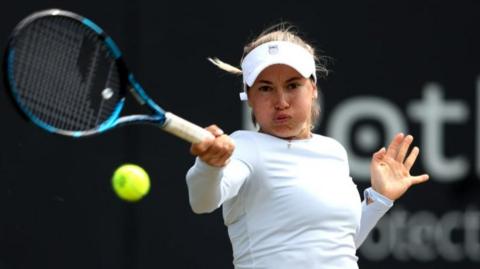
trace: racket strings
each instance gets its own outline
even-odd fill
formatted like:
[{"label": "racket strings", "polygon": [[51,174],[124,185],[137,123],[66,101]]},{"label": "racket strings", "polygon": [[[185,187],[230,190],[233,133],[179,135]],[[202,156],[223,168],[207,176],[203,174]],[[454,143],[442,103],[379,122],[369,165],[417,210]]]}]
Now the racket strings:
[{"label": "racket strings", "polygon": [[[26,65],[22,68],[28,68],[35,69],[36,72],[23,72],[31,76],[20,80],[26,82],[24,98],[31,99],[29,105],[33,110],[32,112],[38,116],[42,120],[56,127],[63,129],[68,129],[68,125],[72,125],[70,121],[65,121],[66,118],[73,118],[67,96],[71,91],[72,87],[65,87],[67,83],[76,85],[76,81],[69,81],[69,76],[62,77],[59,73],[65,71],[65,67],[72,64],[67,61],[60,61],[61,54],[58,52],[65,52],[65,47],[72,46],[73,49],[79,42],[72,38],[63,38],[63,40],[55,38],[60,32],[50,24],[40,20],[38,24],[33,24],[31,31],[37,34],[28,33],[24,35],[31,40],[25,40],[25,44],[30,44],[24,51],[24,59],[18,60]],[[66,34],[62,34],[63,37],[67,37],[71,30],[70,25],[66,24],[63,26],[69,30]],[[56,91],[54,95],[49,92],[58,87],[64,90]],[[82,101],[79,98],[76,102]]]},{"label": "racket strings", "polygon": [[[64,110],[71,112],[68,114],[71,121],[64,121],[64,125],[60,129],[76,129],[76,127],[87,126],[87,128],[93,128],[93,126],[88,126],[88,123],[92,121],[93,111],[90,106],[87,94],[91,85],[89,84],[94,72],[94,66],[89,69],[91,74],[87,80],[87,84],[85,87],[74,72],[68,72],[65,77],[65,82],[69,85],[65,85],[63,93],[58,101],[61,104],[65,105]],[[68,39],[71,40],[76,41],[75,44],[68,44],[65,48],[67,53],[74,54],[81,49],[79,45],[83,40]],[[82,33],[78,31],[74,24],[70,22],[68,32],[75,32],[76,33],[75,37],[79,37]],[[62,55],[58,54],[57,57],[58,62],[62,62],[65,64],[64,68],[68,68],[68,66],[75,66],[75,62],[61,61],[60,56]],[[95,63],[97,55],[91,59]],[[76,58],[67,58],[71,60]],[[67,69],[58,69],[61,70],[69,70]],[[73,47],[73,50],[69,49]]]},{"label": "racket strings", "polygon": [[[47,94],[46,89],[51,89],[53,83],[58,83],[61,88],[61,82],[55,81],[56,74],[58,69],[62,68],[62,64],[56,66],[51,64],[59,64],[51,50],[44,50],[45,47],[55,45],[55,39],[49,44],[49,36],[41,36],[42,32],[38,32],[40,35],[26,35],[27,40],[23,41],[28,47],[24,50],[16,50],[19,52],[30,52],[38,58],[33,59],[26,53],[17,53],[19,67],[16,70],[24,70],[30,68],[31,72],[17,72],[18,76],[24,75],[17,79],[26,83],[20,88],[25,90],[19,92],[24,101],[28,101],[28,106],[37,117],[47,122],[62,127],[52,116],[57,115],[62,117],[66,116],[63,110],[57,108],[51,105],[51,101],[43,99],[51,96]],[[56,95],[57,98],[61,93]],[[35,31],[37,29],[31,29]]]},{"label": "racket strings", "polygon": [[[109,102],[105,102],[106,97],[105,99],[102,95],[102,100],[98,111],[95,124],[97,125],[101,123],[101,119],[102,119],[106,116],[105,111],[110,111],[112,107],[109,107]],[[104,91],[109,91],[106,89],[111,89],[112,85],[114,89],[119,87],[113,82],[116,82],[112,80],[112,70],[114,70],[114,66],[110,66],[107,79],[107,86]],[[108,92],[104,92],[105,95],[109,94]],[[112,61],[111,65],[115,64]],[[106,108],[103,107],[106,106]]]},{"label": "racket strings", "polygon": [[[120,81],[118,72],[109,51],[99,39],[98,35],[78,22],[64,18],[50,18],[33,23],[18,40],[15,57],[16,58],[14,71],[17,83],[16,87],[22,105],[39,119],[50,125],[63,130],[87,130],[92,129],[109,118],[112,113],[119,98]],[[102,97],[102,91],[107,87],[111,89],[113,95],[108,98]]]}]

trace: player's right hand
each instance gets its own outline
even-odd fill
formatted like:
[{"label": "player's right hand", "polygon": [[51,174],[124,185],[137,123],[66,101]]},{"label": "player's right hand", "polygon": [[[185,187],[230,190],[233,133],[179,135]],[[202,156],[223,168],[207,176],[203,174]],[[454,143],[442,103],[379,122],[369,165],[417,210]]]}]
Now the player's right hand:
[{"label": "player's right hand", "polygon": [[191,154],[199,157],[203,161],[208,164],[215,167],[222,167],[227,165],[233,152],[235,148],[234,142],[229,136],[224,134],[222,130],[216,125],[211,125],[205,129],[214,135],[215,139],[209,138],[199,143],[192,144],[190,150]]}]

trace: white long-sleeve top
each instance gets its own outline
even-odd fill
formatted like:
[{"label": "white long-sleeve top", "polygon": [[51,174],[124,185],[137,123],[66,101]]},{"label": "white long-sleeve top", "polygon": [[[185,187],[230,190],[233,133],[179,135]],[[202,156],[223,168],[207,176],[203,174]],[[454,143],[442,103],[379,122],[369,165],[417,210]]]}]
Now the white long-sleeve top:
[{"label": "white long-sleeve top", "polygon": [[365,195],[369,195],[369,204],[360,200],[359,193],[349,174],[348,162],[345,149],[334,139],[314,134],[311,138],[289,141],[262,133],[247,131],[237,131],[231,135],[236,147],[229,164],[222,168],[212,167],[197,158],[193,167],[187,172],[187,183],[191,207],[195,213],[205,213],[213,211],[223,205],[223,216],[233,248],[234,264],[236,269],[289,269],[294,268],[351,269],[358,268],[356,250],[377,222],[392,205],[392,201],[370,189],[365,190]]}]

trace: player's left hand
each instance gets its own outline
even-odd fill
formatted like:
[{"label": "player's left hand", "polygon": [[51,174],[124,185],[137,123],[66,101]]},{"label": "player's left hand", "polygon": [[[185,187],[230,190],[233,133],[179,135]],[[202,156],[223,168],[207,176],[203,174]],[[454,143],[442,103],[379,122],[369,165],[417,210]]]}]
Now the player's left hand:
[{"label": "player's left hand", "polygon": [[418,176],[413,176],[409,173],[414,164],[419,153],[419,148],[415,146],[407,157],[407,153],[414,138],[410,135],[405,136],[405,135],[401,133],[396,135],[388,147],[388,149],[383,148],[373,154],[373,156],[370,168],[371,174],[371,185],[374,190],[392,200],[395,200],[399,198],[413,185],[425,182],[429,177],[426,173]]}]

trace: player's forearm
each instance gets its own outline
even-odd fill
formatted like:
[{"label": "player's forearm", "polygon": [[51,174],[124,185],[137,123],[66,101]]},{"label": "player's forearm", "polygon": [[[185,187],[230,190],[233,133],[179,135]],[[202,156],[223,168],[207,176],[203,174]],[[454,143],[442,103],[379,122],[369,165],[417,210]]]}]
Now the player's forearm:
[{"label": "player's forearm", "polygon": [[190,203],[193,211],[198,214],[203,213],[209,213],[220,207],[223,203],[225,201],[237,195],[241,187],[250,173],[250,171],[246,165],[242,162],[234,159],[231,160],[229,164],[221,168],[211,166],[197,158],[194,166],[190,168],[186,176]]},{"label": "player's forearm", "polygon": [[355,236],[355,244],[358,249],[366,238],[370,232],[385,213],[393,206],[393,202],[387,198],[376,192],[371,188],[369,188],[364,191],[364,200],[362,203],[362,211],[360,227]]},{"label": "player's forearm", "polygon": [[221,186],[220,188],[223,168],[219,168],[211,166],[203,162],[197,157],[195,164],[191,167],[187,173],[186,178],[189,196],[189,201],[192,209],[196,214],[205,213],[210,213],[220,206],[221,196]]}]

